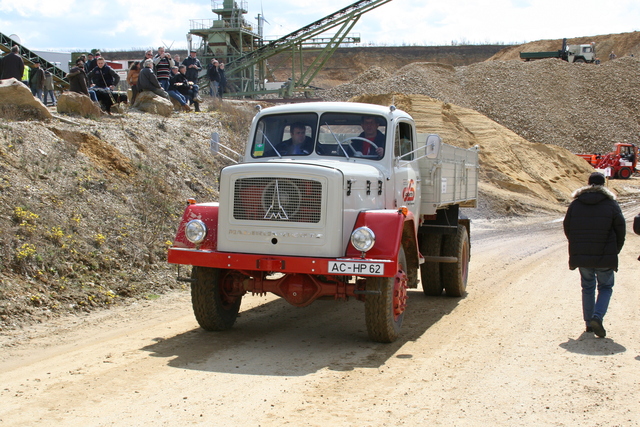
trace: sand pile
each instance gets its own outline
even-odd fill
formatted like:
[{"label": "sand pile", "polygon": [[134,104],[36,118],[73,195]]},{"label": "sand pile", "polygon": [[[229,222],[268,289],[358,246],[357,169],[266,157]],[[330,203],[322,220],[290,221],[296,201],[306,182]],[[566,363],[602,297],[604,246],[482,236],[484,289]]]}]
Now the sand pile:
[{"label": "sand pile", "polygon": [[571,193],[577,188],[583,186],[592,168],[583,160],[563,148],[553,145],[529,142],[511,131],[473,110],[442,102],[422,95],[390,94],[373,96],[366,95],[355,97],[354,101],[388,105],[393,104],[411,114],[415,120],[419,133],[438,133],[446,143],[466,148],[476,145],[480,146],[480,186],[479,209],[467,211],[472,218],[495,218],[507,215],[529,215],[544,211],[563,211],[570,200]]}]

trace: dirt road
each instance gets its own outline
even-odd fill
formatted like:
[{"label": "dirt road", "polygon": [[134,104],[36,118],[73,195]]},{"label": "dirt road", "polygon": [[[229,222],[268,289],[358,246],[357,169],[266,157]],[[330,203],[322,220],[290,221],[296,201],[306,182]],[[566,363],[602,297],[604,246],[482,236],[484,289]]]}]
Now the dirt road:
[{"label": "dirt road", "polygon": [[[391,345],[368,342],[364,320],[364,304],[353,300],[346,303],[320,302],[299,310],[271,297],[246,297],[239,320],[230,332],[211,334],[199,329],[192,315],[187,292],[172,294],[151,302],[92,315],[57,320],[50,325],[0,336],[0,426],[112,426],[246,425],[251,426],[378,426],[417,425],[473,426],[477,425],[632,426],[640,425],[640,297],[638,282],[640,239],[629,230],[609,314],[604,322],[609,336],[603,340],[583,332],[578,272],[567,269],[566,245],[559,217],[514,223],[475,221],[472,226],[472,258],[468,294],[464,299],[425,297],[420,289],[411,291],[402,337]],[[628,219],[640,209],[636,203],[625,212]]]}]

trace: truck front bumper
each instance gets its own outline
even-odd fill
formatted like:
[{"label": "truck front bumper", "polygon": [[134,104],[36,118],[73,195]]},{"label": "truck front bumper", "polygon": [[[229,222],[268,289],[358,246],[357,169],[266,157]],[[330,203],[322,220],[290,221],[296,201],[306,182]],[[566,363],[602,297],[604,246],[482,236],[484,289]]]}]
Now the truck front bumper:
[{"label": "truck front bumper", "polygon": [[397,260],[389,259],[345,258],[323,258],[301,257],[261,254],[234,253],[171,247],[168,252],[168,262],[174,264],[189,265],[232,270],[255,271],[289,274],[301,274],[318,275],[393,277],[398,273]]}]

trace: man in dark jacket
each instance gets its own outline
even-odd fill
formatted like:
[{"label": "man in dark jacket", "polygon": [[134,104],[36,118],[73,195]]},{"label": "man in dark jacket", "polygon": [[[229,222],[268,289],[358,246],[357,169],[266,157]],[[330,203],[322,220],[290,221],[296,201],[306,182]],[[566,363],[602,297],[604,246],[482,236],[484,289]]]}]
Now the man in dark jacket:
[{"label": "man in dark jacket", "polygon": [[138,79],[138,88],[140,92],[147,91],[153,92],[153,93],[166,99],[169,99],[169,95],[161,86],[156,76],[153,72],[153,61],[150,59],[146,59],[143,64],[143,68],[140,73]]},{"label": "man in dark jacket", "polygon": [[33,60],[34,66],[30,71],[29,78],[29,82],[31,90],[33,95],[41,101],[43,100],[43,94],[45,79],[44,70],[40,68],[40,64],[39,60]]},{"label": "man in dark jacket", "polygon": [[[589,176],[588,186],[580,188],[572,195],[574,199],[569,206],[563,223],[564,231],[569,243],[569,266],[571,270],[578,268],[581,276],[583,316],[588,332],[593,332],[600,337],[606,337],[606,332],[602,323],[608,307],[614,283],[614,273],[618,268],[618,255],[624,245],[626,229],[624,217],[613,193],[604,186],[606,180],[603,174],[595,172]],[[596,298],[596,281],[598,293]]]},{"label": "man in dark jacket", "polygon": [[0,75],[0,79],[7,79],[14,78],[19,81],[21,81],[24,73],[24,63],[22,58],[19,54],[19,47],[14,45],[11,49],[11,52],[2,58],[2,71]]},{"label": "man in dark jacket", "polygon": [[81,57],[76,60],[76,66],[71,69],[67,76],[69,83],[69,90],[75,92],[89,96],[89,94],[87,82],[87,78],[84,67],[84,62]]}]

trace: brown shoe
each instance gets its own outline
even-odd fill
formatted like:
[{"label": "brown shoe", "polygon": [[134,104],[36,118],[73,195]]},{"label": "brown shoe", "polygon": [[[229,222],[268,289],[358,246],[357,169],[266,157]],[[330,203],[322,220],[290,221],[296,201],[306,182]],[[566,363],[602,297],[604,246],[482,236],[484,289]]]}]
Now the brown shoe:
[{"label": "brown shoe", "polygon": [[191,109],[190,106],[188,104],[184,104],[182,107],[184,111],[189,111],[190,113]]}]

